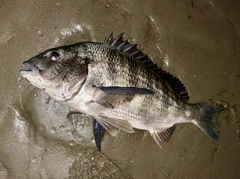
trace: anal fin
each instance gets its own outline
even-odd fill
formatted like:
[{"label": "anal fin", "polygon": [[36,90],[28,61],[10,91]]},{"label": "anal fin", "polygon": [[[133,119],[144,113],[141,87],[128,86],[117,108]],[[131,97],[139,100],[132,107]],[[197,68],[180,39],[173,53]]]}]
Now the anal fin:
[{"label": "anal fin", "polygon": [[168,142],[170,140],[173,133],[176,128],[176,127],[174,124],[173,126],[163,131],[150,131],[150,133],[153,138],[160,148],[161,148],[160,142]]}]

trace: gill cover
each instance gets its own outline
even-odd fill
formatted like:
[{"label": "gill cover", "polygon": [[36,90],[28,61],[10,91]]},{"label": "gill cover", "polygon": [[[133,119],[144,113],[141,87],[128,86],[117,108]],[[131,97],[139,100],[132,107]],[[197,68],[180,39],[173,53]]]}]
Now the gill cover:
[{"label": "gill cover", "polygon": [[30,83],[39,88],[45,90],[50,96],[59,101],[63,101],[67,100],[71,98],[79,91],[87,76],[88,72],[87,64],[87,60],[83,57],[79,57],[77,51],[73,50],[68,46],[62,47],[50,49],[34,57],[27,61],[23,62],[23,66],[24,66],[28,69],[19,71],[25,79],[26,78]]}]

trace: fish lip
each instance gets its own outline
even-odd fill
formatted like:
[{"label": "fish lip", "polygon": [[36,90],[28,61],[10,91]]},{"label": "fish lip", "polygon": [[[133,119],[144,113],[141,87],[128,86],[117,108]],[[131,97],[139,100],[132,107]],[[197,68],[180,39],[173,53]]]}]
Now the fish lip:
[{"label": "fish lip", "polygon": [[24,69],[20,70],[20,73],[23,75],[25,75],[29,73],[39,71],[39,69],[35,64],[28,61],[25,61],[21,64],[26,68],[28,69]]}]

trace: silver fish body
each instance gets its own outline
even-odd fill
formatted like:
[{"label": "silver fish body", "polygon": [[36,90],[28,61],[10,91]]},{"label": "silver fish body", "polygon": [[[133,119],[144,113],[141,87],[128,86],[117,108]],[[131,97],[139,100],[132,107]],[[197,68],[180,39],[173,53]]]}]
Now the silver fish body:
[{"label": "silver fish body", "polygon": [[50,49],[23,63],[30,70],[21,70],[22,76],[35,86],[45,90],[51,97],[60,102],[77,111],[90,115],[104,128],[113,136],[117,135],[118,128],[130,133],[134,132],[133,128],[148,130],[160,147],[160,142],[169,140],[178,123],[186,123],[191,122],[195,124],[208,135],[214,139],[218,138],[216,131],[217,126],[215,124],[216,120],[219,116],[226,108],[226,104],[219,101],[213,104],[203,103],[190,104],[187,101],[189,97],[183,84],[176,78],[159,68],[144,54],[133,45],[128,42],[123,40],[122,34],[115,38],[111,34],[104,43],[86,42],[58,48]]}]

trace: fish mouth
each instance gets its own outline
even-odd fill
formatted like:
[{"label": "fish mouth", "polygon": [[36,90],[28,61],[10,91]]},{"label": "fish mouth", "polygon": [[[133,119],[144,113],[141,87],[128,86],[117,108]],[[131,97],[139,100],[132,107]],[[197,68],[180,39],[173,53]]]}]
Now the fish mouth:
[{"label": "fish mouth", "polygon": [[34,64],[28,61],[25,61],[21,64],[27,69],[24,69],[20,70],[20,74],[23,76],[33,72],[39,71],[39,68]]}]

